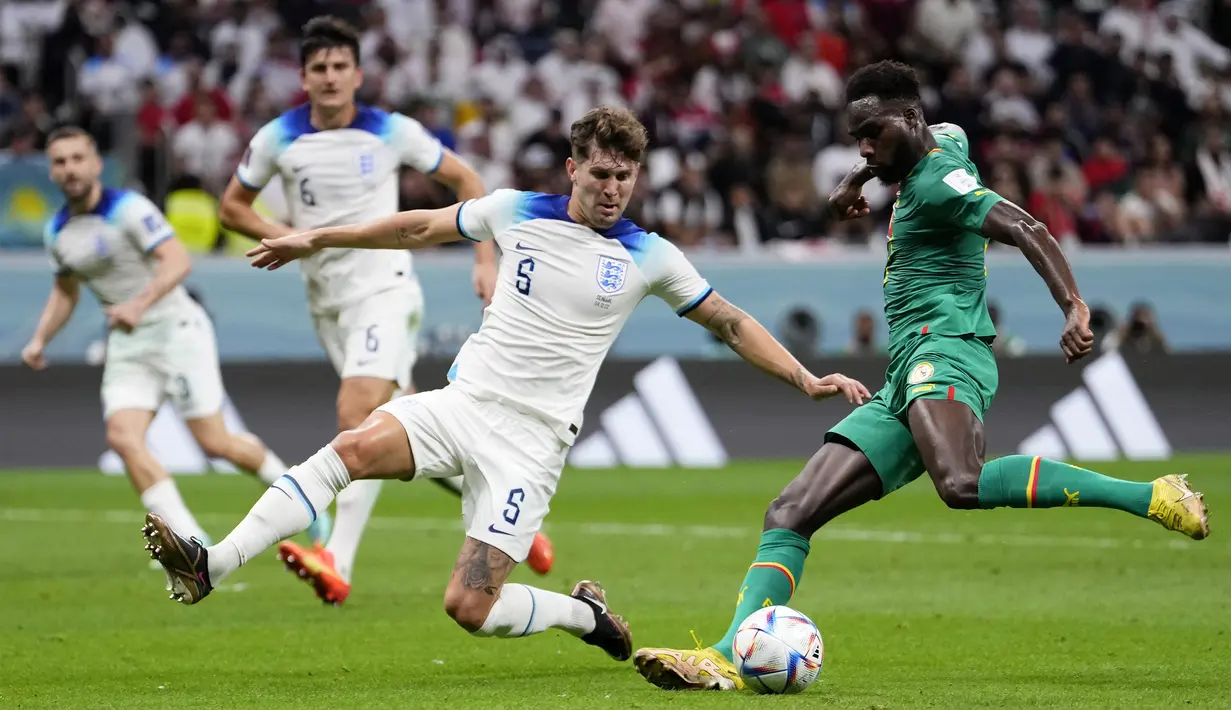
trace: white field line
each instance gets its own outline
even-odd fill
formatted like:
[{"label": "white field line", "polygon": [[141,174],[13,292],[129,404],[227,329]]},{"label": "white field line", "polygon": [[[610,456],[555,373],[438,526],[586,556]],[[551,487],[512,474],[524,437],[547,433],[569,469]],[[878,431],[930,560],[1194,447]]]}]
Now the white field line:
[{"label": "white field line", "polygon": [[[1151,540],[1080,536],[1059,536],[1024,534],[985,534],[933,533],[903,530],[861,528],[838,525],[823,528],[815,537],[823,540],[901,544],[938,545],[977,545],[994,547],[1187,550],[1195,546],[1195,542],[1177,537],[1160,529],[1155,532],[1164,539]],[[617,537],[666,537],[720,539],[753,539],[761,532],[755,527],[659,524],[589,523],[546,523],[544,530],[565,536],[574,535]],[[144,512],[129,510],[46,509],[32,508],[0,508],[0,522],[31,523],[107,523],[140,525],[144,518]],[[459,532],[464,528],[460,519],[407,517],[372,517],[368,523],[375,529],[429,532]],[[196,517],[201,524],[228,526],[239,523],[239,515],[205,514]]]}]

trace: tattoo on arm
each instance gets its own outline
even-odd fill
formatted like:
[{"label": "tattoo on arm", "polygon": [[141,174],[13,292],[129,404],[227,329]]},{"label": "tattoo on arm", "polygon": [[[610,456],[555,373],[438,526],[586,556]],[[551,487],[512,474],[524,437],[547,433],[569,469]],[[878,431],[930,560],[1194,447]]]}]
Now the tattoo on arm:
[{"label": "tattoo on arm", "polygon": [[742,343],[739,331],[739,325],[748,318],[747,314],[727,301],[723,300],[709,317],[703,321],[702,325],[715,334],[729,346],[734,348]]},{"label": "tattoo on arm", "polygon": [[469,540],[466,546],[455,567],[455,572],[460,570],[463,587],[468,591],[474,590],[483,592],[490,596],[494,596],[510,573],[515,564],[509,556],[486,543],[478,542],[472,545]]},{"label": "tattoo on arm", "polygon": [[396,235],[397,240],[399,244],[403,244],[411,239],[413,235],[413,230],[408,226],[405,226],[398,228]]},{"label": "tattoo on arm", "polygon": [[790,383],[798,389],[803,390],[807,374],[807,370],[801,365],[793,374],[790,379]]}]

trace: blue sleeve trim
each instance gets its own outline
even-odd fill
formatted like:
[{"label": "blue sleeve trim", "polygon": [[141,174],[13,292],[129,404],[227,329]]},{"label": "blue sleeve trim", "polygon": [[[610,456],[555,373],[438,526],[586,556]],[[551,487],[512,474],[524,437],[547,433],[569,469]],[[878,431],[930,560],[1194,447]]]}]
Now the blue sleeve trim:
[{"label": "blue sleeve trim", "polygon": [[434,174],[440,167],[443,162],[445,155],[445,150],[442,145],[439,157],[431,169],[427,171],[427,174]]},{"label": "blue sleeve trim", "polygon": [[236,180],[246,189],[255,192],[259,192],[264,188],[251,185],[243,179],[237,171],[235,175]]},{"label": "blue sleeve trim", "polygon": [[462,212],[466,204],[470,203],[470,199],[459,204],[456,216],[456,227],[459,234],[469,240],[477,243],[483,241],[474,238],[467,234],[463,227],[462,220]]},{"label": "blue sleeve trim", "polygon": [[714,291],[713,287],[708,287],[705,291],[688,304],[681,310],[677,311],[677,315],[683,317],[693,310],[706,300]]},{"label": "blue sleeve trim", "polygon": [[173,237],[173,233],[169,232],[156,240],[145,249],[146,254],[150,253],[159,246]]}]

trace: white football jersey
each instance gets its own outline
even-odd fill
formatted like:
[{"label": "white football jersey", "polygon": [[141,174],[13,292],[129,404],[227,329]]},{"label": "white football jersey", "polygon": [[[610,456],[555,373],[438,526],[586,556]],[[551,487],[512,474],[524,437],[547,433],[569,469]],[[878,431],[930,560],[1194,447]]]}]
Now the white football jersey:
[{"label": "white football jersey", "polygon": [[[141,293],[156,276],[157,262],[149,253],[165,240],[174,238],[174,232],[161,212],[150,200],[135,191],[104,189],[100,200],[94,209],[87,213],[71,215],[66,205],[46,224],[44,239],[52,265],[58,274],[71,273],[85,284],[104,307],[126,302]],[[182,285],[178,285],[146,311],[141,321],[145,324],[182,314],[195,305]]]},{"label": "white football jersey", "polygon": [[[305,229],[357,223],[394,214],[398,210],[399,166],[407,165],[426,174],[436,171],[444,155],[442,144],[413,119],[360,105],[354,121],[346,128],[319,131],[311,125],[309,104],[290,110],[263,127],[251,141],[236,171],[237,180],[250,190],[261,191],[274,175],[280,175],[290,226]],[[338,309],[381,291],[400,286],[412,277],[410,252],[403,250],[372,250],[326,249],[301,262],[301,270],[308,285],[309,302],[314,310]]]},{"label": "white football jersey", "polygon": [[462,204],[457,216],[459,232],[473,241],[495,240],[502,250],[496,294],[484,314],[480,329],[466,340],[450,369],[447,379],[474,397],[494,399],[550,423],[564,442],[571,444],[581,428],[583,411],[603,360],[630,314],[646,295],[657,295],[681,316],[691,311],[713,291],[676,246],[625,218],[603,233],[578,224],[566,213],[569,197],[502,189]]}]

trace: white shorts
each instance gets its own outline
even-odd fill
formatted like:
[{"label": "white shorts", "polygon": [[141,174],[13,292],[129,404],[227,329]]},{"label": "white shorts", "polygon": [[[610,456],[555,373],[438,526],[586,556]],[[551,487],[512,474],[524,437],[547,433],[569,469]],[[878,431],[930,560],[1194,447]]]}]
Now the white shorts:
[{"label": "white shorts", "polygon": [[343,379],[354,377],[372,377],[398,383],[399,389],[406,389],[411,384],[411,373],[417,357],[417,337],[423,313],[423,296],[417,281],[409,281],[405,286],[375,294],[339,310],[313,311],[313,317],[316,333],[338,375]]},{"label": "white shorts", "polygon": [[128,409],[156,412],[168,398],[180,416],[187,421],[217,414],[222,409],[224,394],[214,329],[208,315],[195,303],[182,313],[158,322],[140,326],[131,333],[114,330],[109,333],[101,390],[105,421],[118,411]]},{"label": "white shorts", "polygon": [[463,519],[467,536],[499,549],[518,562],[524,561],[547,513],[565,463],[568,447],[546,423],[497,402],[476,399],[453,386],[398,398],[377,408],[396,417],[406,431],[416,466],[413,477],[444,478],[462,474]]}]

